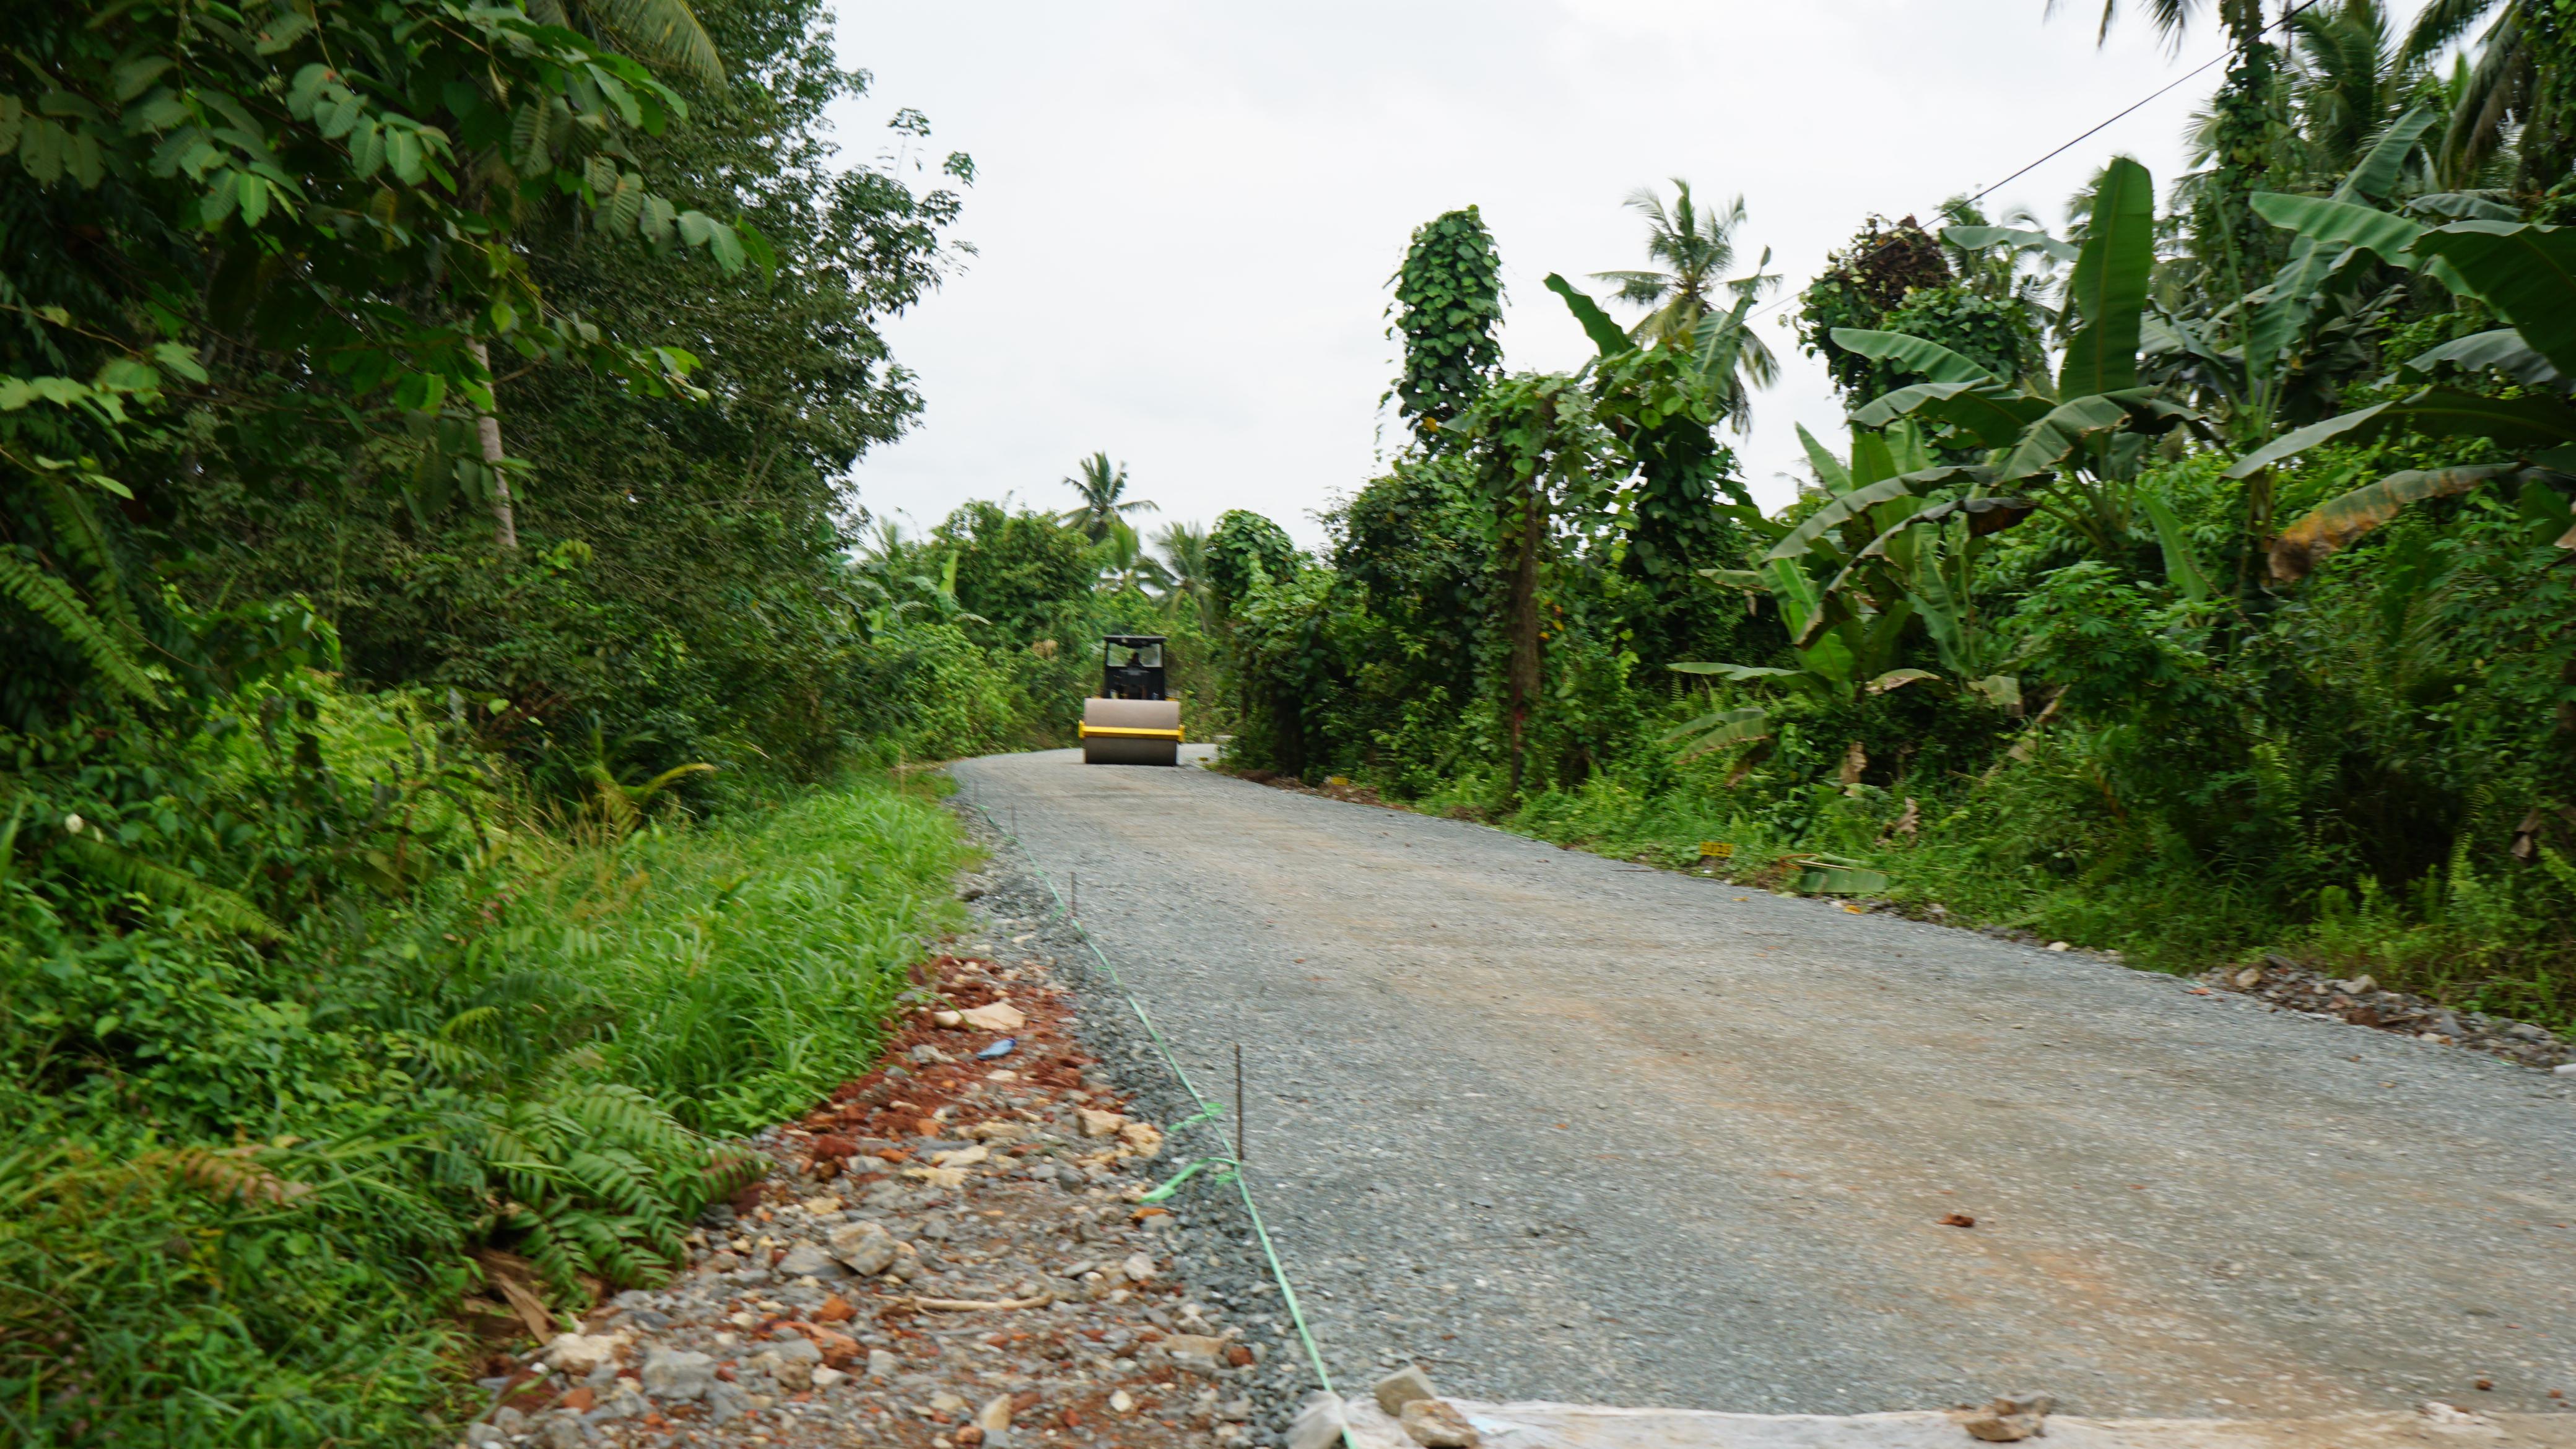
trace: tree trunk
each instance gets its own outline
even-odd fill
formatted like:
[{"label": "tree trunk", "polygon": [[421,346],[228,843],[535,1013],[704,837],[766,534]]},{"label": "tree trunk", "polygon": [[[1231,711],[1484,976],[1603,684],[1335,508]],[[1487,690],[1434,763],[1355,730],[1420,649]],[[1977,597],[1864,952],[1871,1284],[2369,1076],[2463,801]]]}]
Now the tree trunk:
[{"label": "tree trunk", "polygon": [[1524,767],[1524,725],[1540,686],[1540,636],[1536,594],[1540,554],[1545,538],[1545,492],[1542,480],[1534,474],[1519,491],[1518,547],[1509,591],[1510,651],[1507,675],[1507,711],[1510,757],[1510,794],[1516,802],[1521,795]]},{"label": "tree trunk", "polygon": [[[475,420],[482,461],[487,471],[491,493],[490,506],[494,518],[496,546],[505,553],[515,553],[518,548],[513,503],[507,474],[501,466],[505,458],[497,416],[491,411],[479,411]],[[491,371],[488,351],[484,342],[478,339],[467,342],[468,350],[489,377]]]}]

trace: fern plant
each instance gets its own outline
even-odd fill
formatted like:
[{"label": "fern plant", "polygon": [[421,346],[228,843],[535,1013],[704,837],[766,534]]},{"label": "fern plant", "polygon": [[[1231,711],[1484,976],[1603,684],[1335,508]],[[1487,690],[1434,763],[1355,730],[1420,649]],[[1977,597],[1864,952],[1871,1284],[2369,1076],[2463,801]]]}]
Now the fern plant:
[{"label": "fern plant", "polygon": [[749,1152],[719,1145],[685,1129],[645,1093],[617,1083],[561,1083],[543,1096],[512,1101],[485,1099],[455,1114],[436,1169],[441,1182],[476,1194],[487,1204],[478,1230],[511,1242],[562,1295],[577,1298],[585,1274],[619,1285],[650,1282],[685,1253],[684,1233],[699,1207],[759,1177],[762,1163]]}]

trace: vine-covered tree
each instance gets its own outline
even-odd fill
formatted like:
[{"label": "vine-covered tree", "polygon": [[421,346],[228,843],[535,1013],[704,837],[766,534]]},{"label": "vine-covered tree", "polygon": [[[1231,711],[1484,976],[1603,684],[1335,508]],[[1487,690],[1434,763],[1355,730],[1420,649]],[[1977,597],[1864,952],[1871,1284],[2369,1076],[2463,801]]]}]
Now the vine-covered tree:
[{"label": "vine-covered tree", "polygon": [[1449,445],[1440,433],[1473,405],[1499,371],[1501,354],[1495,331],[1502,315],[1499,254],[1475,206],[1443,214],[1416,229],[1394,286],[1389,335],[1403,341],[1402,372],[1392,392],[1424,447],[1437,451]]}]

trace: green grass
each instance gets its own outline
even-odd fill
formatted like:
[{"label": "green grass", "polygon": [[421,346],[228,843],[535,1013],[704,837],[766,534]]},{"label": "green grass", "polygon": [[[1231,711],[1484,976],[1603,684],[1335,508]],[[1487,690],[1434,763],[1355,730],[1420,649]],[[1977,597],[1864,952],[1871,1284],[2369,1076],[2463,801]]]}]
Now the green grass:
[{"label": "green grass", "polygon": [[[1885,896],[1910,912],[1962,926],[2004,925],[2095,949],[2116,950],[2140,968],[2189,973],[2278,951],[2446,1003],[2576,1031],[2576,865],[2545,849],[2530,869],[2479,872],[2464,855],[2402,889],[2311,882],[2261,870],[2219,871],[2153,816],[2106,810],[2099,770],[2078,742],[2053,739],[2031,755],[1980,776],[1925,781],[1894,791],[1868,785],[1734,791],[1688,771],[1597,772],[1579,787],[1538,792],[1509,813],[1473,812],[1515,832],[1604,855],[1677,869],[1699,866],[1702,843],[1726,846],[1723,871],[1750,886],[1788,888],[1798,858],[1824,853],[1885,873]],[[1432,813],[1479,805],[1499,793],[1491,780],[1463,776],[1411,805]],[[1914,830],[1896,830],[1909,794],[1916,802]]]},{"label": "green grass", "polygon": [[600,1045],[603,1076],[642,1088],[695,1129],[722,1134],[751,1133],[806,1108],[877,1051],[882,1027],[926,934],[956,919],[949,879],[962,849],[950,818],[917,795],[870,786],[816,794],[786,805],[749,828],[693,830],[584,858],[579,885],[551,906],[566,926],[553,938],[563,973],[598,994],[612,1017]]},{"label": "green grass", "polygon": [[580,1272],[621,1284],[653,1279],[691,1216],[745,1171],[719,1141],[794,1114],[872,1059],[908,968],[955,912],[946,881],[962,850],[951,821],[923,792],[862,778],[758,812],[579,845],[523,828],[508,847],[396,896],[343,895],[266,948],[223,933],[178,907],[133,916],[121,932],[86,928],[28,880],[1,880],[0,1043],[7,1050],[0,1136],[0,1442],[16,1445],[284,1446],[438,1444],[472,1402],[466,1340],[449,1315],[480,1283],[469,1254],[487,1244],[528,1256],[559,1308],[574,1308]]}]

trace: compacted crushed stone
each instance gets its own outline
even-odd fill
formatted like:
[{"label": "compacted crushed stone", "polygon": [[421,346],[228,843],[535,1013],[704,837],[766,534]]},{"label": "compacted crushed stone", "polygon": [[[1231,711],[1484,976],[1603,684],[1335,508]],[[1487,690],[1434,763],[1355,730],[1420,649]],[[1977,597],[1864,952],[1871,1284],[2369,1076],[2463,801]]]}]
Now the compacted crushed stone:
[{"label": "compacted crushed stone", "polygon": [[1206,1170],[1162,1204],[1141,1201],[1155,1183],[1223,1145],[1220,1127],[1203,1121],[1166,1142],[1157,1123],[1184,1123],[1198,1111],[1083,946],[1046,889],[972,812],[960,812],[992,858],[960,884],[976,925],[920,970],[884,1062],[799,1119],[753,1139],[774,1170],[700,1220],[684,1268],[662,1287],[619,1293],[509,1376],[496,1410],[467,1429],[463,1446],[885,1446],[889,1449],[1245,1449],[1281,1444],[1293,1405],[1314,1384],[1235,1190]]}]

